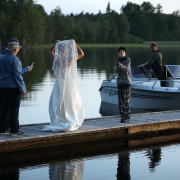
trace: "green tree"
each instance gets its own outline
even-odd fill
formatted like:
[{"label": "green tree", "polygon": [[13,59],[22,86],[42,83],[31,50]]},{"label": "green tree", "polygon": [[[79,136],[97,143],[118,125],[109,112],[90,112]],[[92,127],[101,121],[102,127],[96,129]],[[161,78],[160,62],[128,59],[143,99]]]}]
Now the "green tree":
[{"label": "green tree", "polygon": [[82,20],[78,19],[80,20],[75,20],[75,24],[76,24],[74,32],[74,39],[78,42],[83,43],[85,39],[85,34],[83,26],[83,24]]},{"label": "green tree", "polygon": [[61,39],[61,30],[63,26],[62,22],[63,22],[62,14],[61,9],[58,5],[55,10],[54,8],[53,12],[52,10],[48,19],[48,23],[46,32],[46,36],[45,36],[48,41],[45,42],[52,42],[56,40],[57,39]]},{"label": "green tree", "polygon": [[127,2],[127,4],[122,6],[121,9],[122,12],[127,15],[128,19],[132,17],[138,13],[140,12],[140,5],[136,4],[137,3]]},{"label": "green tree", "polygon": [[129,24],[128,19],[126,15],[125,14],[121,14],[117,17],[119,18],[116,20],[117,29],[118,29],[119,40],[120,44],[121,42],[125,43],[129,42],[129,38],[130,26],[130,22]]},{"label": "green tree", "polygon": [[178,10],[173,12],[174,20],[175,27],[176,33],[177,38],[179,33],[178,34],[179,31],[179,27],[180,15],[180,11]]},{"label": "green tree", "polygon": [[109,1],[106,9],[106,13],[110,13],[111,12],[110,3]]},{"label": "green tree", "polygon": [[155,7],[153,7],[153,5],[149,2],[143,2],[141,5],[140,10],[141,8],[141,11],[148,13],[154,13],[155,11]]},{"label": "green tree", "polygon": [[96,14],[90,13],[84,13],[84,11],[78,14],[64,15],[60,7],[59,6],[51,11],[50,15],[47,15],[43,7],[35,2],[34,0],[0,0],[0,38],[4,45],[10,37],[14,37],[20,40],[23,45],[28,44],[33,45],[35,44],[50,43],[58,39],[62,40],[67,39],[76,39],[78,43],[115,43],[140,42],[143,40],[180,40],[180,14],[179,10],[175,11],[170,15],[162,13],[164,8],[159,4],[155,7],[149,2],[144,2],[140,5],[132,2],[128,2],[121,7],[121,13],[118,13],[110,8],[110,2],[107,3],[106,14],[100,11]]},{"label": "green tree", "polygon": [[102,20],[101,24],[101,28],[99,33],[101,33],[102,39],[101,38],[101,43],[108,43],[109,42],[109,38],[111,29],[110,22],[104,19],[105,20]]},{"label": "green tree", "polygon": [[176,11],[175,11],[170,15],[168,23],[169,31],[168,35],[168,39],[175,40],[179,40],[180,38],[180,24],[179,26],[180,22],[180,11],[178,10]]},{"label": "green tree", "polygon": [[7,33],[8,20],[9,20],[8,16],[5,15],[3,11],[0,11],[0,52],[1,50],[1,42],[5,42],[6,41]]},{"label": "green tree", "polygon": [[158,4],[155,9],[156,9],[156,12],[160,14],[161,13],[163,12],[163,8],[162,10],[163,6],[162,8],[161,4]]}]

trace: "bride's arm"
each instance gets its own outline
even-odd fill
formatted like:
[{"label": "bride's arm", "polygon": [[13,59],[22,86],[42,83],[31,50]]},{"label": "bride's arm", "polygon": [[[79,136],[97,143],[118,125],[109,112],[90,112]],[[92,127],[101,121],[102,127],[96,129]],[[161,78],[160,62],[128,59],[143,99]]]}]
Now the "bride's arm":
[{"label": "bride's arm", "polygon": [[60,42],[60,40],[56,40],[54,44],[50,49],[49,51],[51,55],[51,56],[54,60],[54,54],[55,46],[57,42]]},{"label": "bride's arm", "polygon": [[74,43],[75,42],[78,53],[78,59],[77,60],[83,57],[84,55],[84,53],[81,48],[77,45],[75,40],[73,38]]},{"label": "bride's arm", "polygon": [[78,53],[78,59],[82,58],[84,55],[84,53],[80,47],[76,44],[77,49]]}]

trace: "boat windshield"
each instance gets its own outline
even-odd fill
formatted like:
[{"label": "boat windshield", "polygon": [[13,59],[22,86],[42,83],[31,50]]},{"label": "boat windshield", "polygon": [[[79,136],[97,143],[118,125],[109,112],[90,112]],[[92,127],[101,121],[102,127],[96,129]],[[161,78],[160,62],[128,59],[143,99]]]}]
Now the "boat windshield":
[{"label": "boat windshield", "polygon": [[139,67],[131,67],[131,72],[132,78],[149,78],[149,71],[143,71],[143,69]]},{"label": "boat windshield", "polygon": [[166,67],[169,72],[172,76],[174,78],[180,78],[180,66],[178,65],[166,65]]}]

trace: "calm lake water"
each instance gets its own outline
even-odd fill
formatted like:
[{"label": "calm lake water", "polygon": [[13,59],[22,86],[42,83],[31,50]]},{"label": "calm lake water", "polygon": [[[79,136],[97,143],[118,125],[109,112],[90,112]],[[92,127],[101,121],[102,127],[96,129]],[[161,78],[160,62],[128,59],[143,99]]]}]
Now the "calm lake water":
[{"label": "calm lake water", "polygon": [[[23,67],[25,67],[35,61],[35,66],[32,72],[27,73],[23,75],[27,88],[27,95],[23,97],[20,110],[20,124],[25,124],[46,122],[50,122],[48,111],[48,106],[49,100],[55,79],[52,69],[52,65],[53,61],[50,56],[47,48],[34,48],[30,49],[21,49],[18,55],[22,61]],[[100,94],[98,90],[103,80],[108,78],[114,74],[115,74],[113,70],[115,62],[117,58],[116,54],[117,48],[106,48],[82,48],[85,54],[85,55],[82,59],[78,60],[78,89],[82,99],[84,105],[86,118],[101,117],[100,109],[101,101]],[[132,66],[136,66],[148,61],[153,56],[149,49],[148,44],[147,47],[135,48],[137,47],[131,47],[127,48],[127,55],[131,58],[132,62]],[[164,47],[159,49],[163,52],[164,57],[163,60],[163,64],[180,64],[180,54],[179,47]]]},{"label": "calm lake water", "polygon": [[[108,151],[104,148],[104,152],[97,153],[93,153],[90,155],[82,153],[76,157],[67,159],[65,155],[63,159],[57,156],[57,150],[50,150],[48,154],[51,154],[51,160],[47,158],[46,162],[43,158],[39,158],[43,162],[33,162],[33,159],[28,161],[24,164],[18,164],[15,166],[8,166],[8,168],[0,168],[0,179],[3,180],[41,180],[39,179],[46,180],[145,180],[168,180],[172,179],[174,180],[178,180],[180,176],[180,165],[179,161],[180,155],[180,143],[176,143],[172,144],[156,146],[149,146],[142,148],[130,149],[123,147],[119,147]],[[116,146],[121,143],[119,139],[119,142],[116,142]],[[59,153],[61,150],[59,147]]]}]

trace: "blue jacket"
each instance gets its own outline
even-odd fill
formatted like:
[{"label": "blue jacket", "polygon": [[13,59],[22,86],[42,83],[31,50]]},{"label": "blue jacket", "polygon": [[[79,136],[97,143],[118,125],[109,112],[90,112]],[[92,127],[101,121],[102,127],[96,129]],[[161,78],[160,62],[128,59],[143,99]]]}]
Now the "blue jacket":
[{"label": "blue jacket", "polygon": [[[4,55],[10,51],[7,50],[5,50],[0,53],[0,58]],[[29,68],[27,66],[26,68],[22,68],[22,74],[24,74],[24,73],[29,71]],[[19,41],[18,41],[15,39],[16,40],[19,44]],[[13,41],[14,39],[14,38],[12,38]],[[12,39],[10,39],[9,41],[12,42],[10,41]]]},{"label": "blue jacket", "polygon": [[9,50],[5,50],[0,53],[4,55],[5,55],[8,51]]},{"label": "blue jacket", "polygon": [[21,62],[18,57],[13,54],[14,53],[8,52],[0,58],[0,87],[9,88],[19,88],[19,90],[21,93],[25,91],[26,91],[25,83],[24,83],[23,79],[22,74],[28,71],[28,67],[23,69],[22,70],[22,66]]}]

